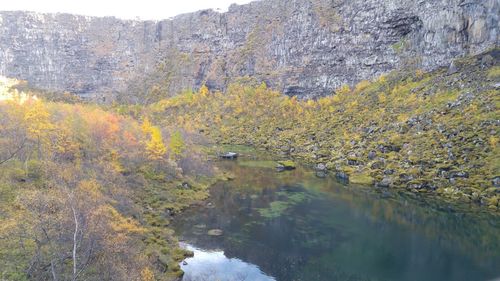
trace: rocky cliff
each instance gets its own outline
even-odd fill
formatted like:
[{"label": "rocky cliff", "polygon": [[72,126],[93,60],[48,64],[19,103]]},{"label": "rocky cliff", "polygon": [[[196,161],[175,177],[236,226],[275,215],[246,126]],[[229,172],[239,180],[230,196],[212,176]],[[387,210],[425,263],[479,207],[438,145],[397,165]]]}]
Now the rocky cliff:
[{"label": "rocky cliff", "polygon": [[111,18],[98,18],[61,14],[39,14],[24,12],[0,12],[0,75],[28,80],[33,86],[52,90],[69,91],[85,96],[112,97],[134,89],[141,91],[141,81],[159,70],[163,73],[159,78],[171,94],[186,88],[197,88],[204,84],[213,89],[224,89],[228,83],[251,77],[285,93],[306,98],[328,94],[343,84],[353,84],[408,65],[429,70],[449,63],[456,57],[481,52],[498,44],[500,35],[499,21],[500,0],[263,0],[244,5],[232,5],[226,14],[208,10],[182,15],[163,21],[134,21]]}]

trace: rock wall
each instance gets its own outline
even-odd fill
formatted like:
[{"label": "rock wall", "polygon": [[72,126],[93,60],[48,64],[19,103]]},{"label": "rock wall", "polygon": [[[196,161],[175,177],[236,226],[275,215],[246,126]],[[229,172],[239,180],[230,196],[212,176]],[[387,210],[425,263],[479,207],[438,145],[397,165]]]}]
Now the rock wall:
[{"label": "rock wall", "polygon": [[[329,94],[342,84],[353,84],[408,65],[429,70],[448,64],[456,57],[478,53],[499,44],[499,29],[500,0],[263,0],[244,5],[232,5],[226,14],[208,10],[182,15],[163,21],[137,21],[88,17],[63,14],[40,14],[25,12],[0,12],[0,75],[27,80],[35,87],[76,93],[83,96],[114,97],[136,91],[145,91],[144,79],[154,77],[161,80],[170,94],[189,88],[197,88],[205,83],[209,88],[222,90],[231,82],[251,79],[265,82],[270,86],[287,94],[307,98]],[[161,69],[162,75],[154,76]]]}]

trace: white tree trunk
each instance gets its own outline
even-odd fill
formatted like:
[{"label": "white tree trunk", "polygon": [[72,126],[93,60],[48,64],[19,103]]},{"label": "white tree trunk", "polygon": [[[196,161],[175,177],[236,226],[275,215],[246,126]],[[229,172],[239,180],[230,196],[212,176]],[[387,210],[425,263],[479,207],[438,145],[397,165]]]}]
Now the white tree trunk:
[{"label": "white tree trunk", "polygon": [[72,211],[73,213],[75,228],[74,227],[73,242],[73,249],[72,253],[73,263],[73,281],[75,281],[77,277],[77,237],[79,229],[79,225],[77,215],[74,206],[71,206]]}]

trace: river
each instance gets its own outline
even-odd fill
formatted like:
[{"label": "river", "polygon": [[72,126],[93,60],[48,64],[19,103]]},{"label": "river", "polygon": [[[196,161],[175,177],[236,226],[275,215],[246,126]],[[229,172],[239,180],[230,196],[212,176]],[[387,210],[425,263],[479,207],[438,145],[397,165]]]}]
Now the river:
[{"label": "river", "polygon": [[183,281],[215,280],[219,281],[254,280],[305,281],[364,280],[416,280],[436,281],[451,280],[494,280],[500,277],[500,220],[498,216],[479,211],[471,211],[452,204],[420,197],[406,192],[390,190],[378,190],[372,187],[354,186],[341,183],[331,176],[320,178],[309,168],[300,166],[294,171],[278,172],[273,168],[276,162],[243,157],[235,161],[224,161],[220,163],[221,167],[235,175],[233,180],[216,184],[211,190],[211,197],[204,205],[191,208],[176,219],[174,227],[184,246],[194,252],[194,257],[186,259],[181,266],[185,273]]}]

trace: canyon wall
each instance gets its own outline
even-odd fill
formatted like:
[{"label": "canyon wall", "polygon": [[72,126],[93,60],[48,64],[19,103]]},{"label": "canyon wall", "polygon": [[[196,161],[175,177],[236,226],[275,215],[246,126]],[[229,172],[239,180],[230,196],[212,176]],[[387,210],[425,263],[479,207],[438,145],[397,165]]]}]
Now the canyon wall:
[{"label": "canyon wall", "polygon": [[177,16],[163,21],[139,21],[89,17],[64,14],[40,14],[28,12],[0,12],[0,75],[26,80],[34,87],[51,90],[73,92],[84,97],[96,97],[110,99],[140,91],[147,91],[148,83],[142,83],[148,79],[158,79],[170,95],[189,88],[197,89],[205,83],[211,90],[223,90],[230,82],[251,80],[264,83],[286,94],[307,98],[330,94],[342,84],[355,84],[361,80],[371,79],[389,71],[409,66],[429,70],[449,64],[455,58],[484,51],[499,44],[499,28],[500,0],[263,0],[244,5],[232,5],[226,13],[207,10]]}]

